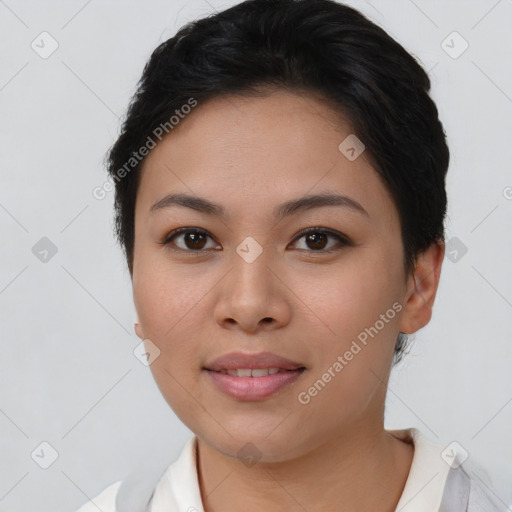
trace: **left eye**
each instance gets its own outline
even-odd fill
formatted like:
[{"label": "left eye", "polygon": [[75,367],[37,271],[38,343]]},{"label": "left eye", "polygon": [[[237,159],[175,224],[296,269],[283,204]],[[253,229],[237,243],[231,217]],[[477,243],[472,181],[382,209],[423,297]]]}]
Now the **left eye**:
[{"label": "left eye", "polygon": [[[338,233],[324,228],[309,228],[300,232],[295,239],[295,242],[305,237],[305,243],[310,245],[305,248],[300,250],[308,250],[307,247],[313,250],[308,252],[329,252],[350,244],[345,237]],[[337,242],[327,248],[326,247],[329,237],[337,239]]]},{"label": "left eye", "polygon": [[[295,238],[294,244],[304,238],[306,246],[298,249],[312,252],[329,252],[333,250],[339,249],[344,246],[349,245],[349,241],[345,237],[338,233],[324,228],[309,228],[301,231]],[[203,249],[213,249],[220,250],[221,246],[214,244],[208,248],[207,243],[207,239],[214,240],[206,231],[195,228],[180,228],[170,233],[163,241],[161,245],[175,245],[177,249],[189,252],[204,252]],[[338,241],[329,246],[328,241],[329,238],[333,238]],[[180,240],[181,244],[176,242],[175,240]]]}]

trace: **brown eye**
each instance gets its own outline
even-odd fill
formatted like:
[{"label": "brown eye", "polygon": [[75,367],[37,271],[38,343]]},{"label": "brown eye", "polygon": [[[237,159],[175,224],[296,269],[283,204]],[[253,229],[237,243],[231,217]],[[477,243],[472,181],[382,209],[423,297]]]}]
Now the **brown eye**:
[{"label": "brown eye", "polygon": [[192,249],[196,250],[201,249],[206,245],[206,237],[204,234],[197,232],[192,232],[183,234],[183,240],[186,247]]},{"label": "brown eye", "polygon": [[[304,250],[310,252],[322,252],[326,253],[337,249],[341,249],[343,246],[350,245],[347,238],[336,232],[323,228],[308,228],[308,229],[301,231],[295,239],[297,241],[304,239],[305,241],[305,247],[299,247],[300,250]],[[329,239],[334,239],[337,241],[329,246]]]},{"label": "brown eye", "polygon": [[306,236],[306,244],[311,248],[317,250],[324,249],[328,241],[328,236],[324,233],[312,233],[307,235]]},{"label": "brown eye", "polygon": [[164,245],[172,245],[176,246],[177,250],[181,250],[191,252],[204,252],[205,247],[208,249],[217,249],[221,246],[206,247],[209,239],[213,241],[209,235],[205,231],[197,229],[187,228],[181,228],[170,233],[162,243]]}]

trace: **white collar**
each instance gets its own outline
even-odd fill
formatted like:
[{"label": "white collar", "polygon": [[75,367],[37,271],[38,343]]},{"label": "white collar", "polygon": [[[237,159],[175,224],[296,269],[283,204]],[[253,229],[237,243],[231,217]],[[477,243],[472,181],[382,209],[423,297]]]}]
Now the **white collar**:
[{"label": "white collar", "polygon": [[[393,436],[410,443],[414,444],[415,450],[408,478],[401,497],[394,512],[431,512],[439,510],[450,466],[440,457],[445,446],[433,442],[428,439],[418,430],[414,428],[399,430],[387,430]],[[196,462],[197,437],[193,436],[185,444],[177,460],[169,466],[156,486],[150,508],[150,512],[204,512],[199,486]]]},{"label": "white collar", "polygon": [[400,512],[427,512],[438,511],[440,507],[450,466],[441,456],[445,446],[434,442],[428,439],[416,428],[399,430],[388,430],[387,432],[400,439],[413,444],[415,448],[413,460],[405,486],[395,511]]}]

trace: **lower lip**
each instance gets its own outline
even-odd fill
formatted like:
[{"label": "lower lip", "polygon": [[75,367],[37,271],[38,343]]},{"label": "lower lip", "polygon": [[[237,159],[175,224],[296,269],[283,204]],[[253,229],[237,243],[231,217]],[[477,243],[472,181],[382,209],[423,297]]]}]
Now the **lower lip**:
[{"label": "lower lip", "polygon": [[297,380],[305,370],[300,368],[299,370],[287,371],[261,377],[237,377],[210,370],[205,370],[221,391],[234,398],[247,401],[257,401],[265,399],[272,395],[286,386],[291,384]]}]

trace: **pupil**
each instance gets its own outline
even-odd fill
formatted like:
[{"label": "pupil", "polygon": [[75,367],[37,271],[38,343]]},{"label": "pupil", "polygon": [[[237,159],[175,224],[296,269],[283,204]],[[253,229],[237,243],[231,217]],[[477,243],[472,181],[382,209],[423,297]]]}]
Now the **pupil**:
[{"label": "pupil", "polygon": [[[314,246],[310,248],[318,249],[322,249],[325,245],[325,242],[327,235],[323,233],[314,233],[316,234],[311,234],[307,236],[307,241],[309,242],[313,241]],[[320,246],[318,246],[318,237],[321,237]]]},{"label": "pupil", "polygon": [[[187,240],[192,240],[192,248],[197,249],[201,249],[204,245],[204,238],[202,234],[200,233],[187,233],[186,236]],[[202,244],[200,238],[203,237]]]}]

